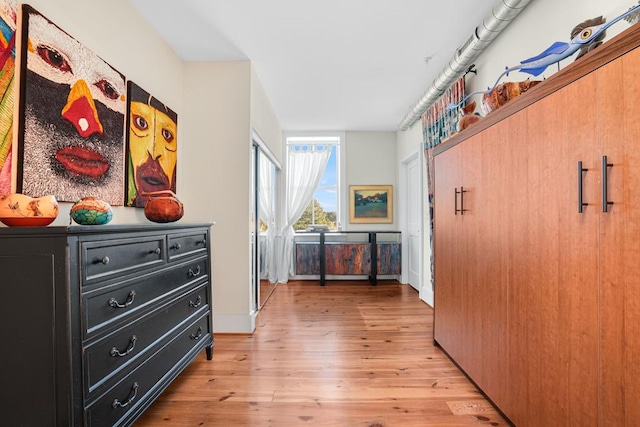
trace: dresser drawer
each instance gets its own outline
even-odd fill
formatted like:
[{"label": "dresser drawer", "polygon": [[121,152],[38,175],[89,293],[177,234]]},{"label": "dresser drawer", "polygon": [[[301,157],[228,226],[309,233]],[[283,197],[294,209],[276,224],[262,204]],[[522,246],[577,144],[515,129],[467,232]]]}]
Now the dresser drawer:
[{"label": "dresser drawer", "polygon": [[80,256],[82,268],[82,286],[88,285],[98,281],[139,271],[156,266],[160,266],[166,263],[165,256],[165,235],[142,236],[135,238],[126,238],[109,240],[89,241],[81,242]]},{"label": "dresser drawer", "polygon": [[82,294],[84,319],[83,326],[83,338],[88,338],[109,326],[115,325],[123,321],[131,321],[130,316],[143,311],[160,298],[164,297],[171,293],[178,293],[207,279],[209,274],[207,258],[190,260],[178,265],[148,273],[87,292]]},{"label": "dresser drawer", "polygon": [[207,252],[207,230],[203,230],[200,232],[194,233],[194,232],[179,234],[170,234],[168,237],[168,252],[170,261],[175,261],[188,256],[192,256],[196,254],[203,254]]},{"label": "dresser drawer", "polygon": [[94,403],[88,406],[85,412],[85,417],[89,426],[118,426],[131,423],[137,416],[163,388],[169,382],[182,371],[187,364],[205,347],[212,344],[212,337],[209,330],[210,320],[208,311],[199,317],[180,334],[169,341],[150,358],[140,363],[138,367]]},{"label": "dresser drawer", "polygon": [[153,351],[154,344],[158,344],[187,325],[190,317],[195,316],[198,311],[209,310],[209,300],[207,283],[202,283],[199,287],[181,296],[156,310],[141,317],[135,321],[97,341],[90,344],[84,349],[85,383],[85,397],[91,401],[91,394],[104,383],[132,364],[147,356],[148,351]]}]

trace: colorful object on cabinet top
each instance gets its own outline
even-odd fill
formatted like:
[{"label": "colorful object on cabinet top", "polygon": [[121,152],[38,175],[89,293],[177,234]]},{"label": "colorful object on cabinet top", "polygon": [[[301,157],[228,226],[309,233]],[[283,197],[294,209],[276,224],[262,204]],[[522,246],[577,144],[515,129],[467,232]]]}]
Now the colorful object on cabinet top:
[{"label": "colorful object on cabinet top", "polygon": [[77,223],[81,225],[104,225],[111,221],[113,214],[111,206],[106,202],[90,196],[88,197],[84,197],[73,205],[70,211],[70,217]]},{"label": "colorful object on cabinet top", "polygon": [[160,191],[147,193],[143,193],[144,196],[149,196],[146,205],[145,203],[144,211],[146,218],[153,222],[162,223],[174,222],[182,218],[184,212],[183,205],[172,191],[168,190]]},{"label": "colorful object on cabinet top", "polygon": [[536,80],[526,80],[519,82],[506,82],[498,85],[488,92],[483,95],[482,100],[482,104],[481,106],[484,113],[487,114],[497,109],[516,97],[524,93],[542,81]]},{"label": "colorful object on cabinet top", "polygon": [[4,196],[0,196],[0,221],[8,226],[44,226],[48,225],[56,219],[59,209],[56,198],[52,195],[48,195],[34,198],[20,193],[13,193]]},{"label": "colorful object on cabinet top", "polygon": [[475,114],[476,102],[472,101],[462,108],[462,118],[458,121],[457,126],[457,132],[465,129],[480,120],[480,116],[476,113]]},{"label": "colorful object on cabinet top", "polygon": [[572,55],[577,51],[598,40],[600,36],[607,28],[631,15],[636,14],[640,12],[640,3],[609,22],[603,24],[586,27],[568,42],[555,42],[541,53],[533,57],[521,61],[520,64],[512,67],[506,67],[505,71],[498,77],[494,85],[485,91],[474,92],[468,95],[462,100],[460,104],[449,106],[449,108],[454,109],[463,104],[473,95],[489,93],[495,88],[503,77],[507,76],[513,71],[518,71],[537,76],[543,73],[548,67],[565,59]]}]

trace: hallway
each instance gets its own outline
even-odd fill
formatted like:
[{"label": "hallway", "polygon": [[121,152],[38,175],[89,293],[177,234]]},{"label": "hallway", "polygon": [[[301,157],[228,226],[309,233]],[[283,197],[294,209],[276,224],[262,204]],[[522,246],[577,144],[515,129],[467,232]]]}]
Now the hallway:
[{"label": "hallway", "polygon": [[216,335],[213,361],[207,361],[201,354],[146,412],[135,426],[263,426],[278,427],[311,426],[369,427],[414,426],[504,426],[508,424],[466,378],[433,343],[433,310],[421,301],[413,287],[392,281],[380,281],[376,287],[365,281],[329,281],[324,288],[311,281],[291,281],[285,285],[279,285],[259,315],[255,335]]}]

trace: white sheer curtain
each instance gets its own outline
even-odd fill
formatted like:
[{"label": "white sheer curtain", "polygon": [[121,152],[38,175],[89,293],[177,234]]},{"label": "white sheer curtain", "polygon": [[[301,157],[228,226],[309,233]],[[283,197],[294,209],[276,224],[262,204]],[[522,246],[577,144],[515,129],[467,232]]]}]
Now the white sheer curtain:
[{"label": "white sheer curtain", "polygon": [[293,254],[295,232],[292,225],[298,221],[312,197],[320,182],[330,156],[332,147],[327,145],[307,146],[306,150],[297,150],[289,149],[288,156],[286,187],[287,200],[286,223],[282,231],[282,250],[278,268],[278,282],[286,283],[291,275],[295,275]]},{"label": "white sheer curtain", "polygon": [[272,283],[277,282],[277,269],[275,253],[276,253],[275,238],[276,228],[275,219],[275,196],[274,192],[275,188],[275,172],[273,163],[263,154],[259,153],[258,173],[259,197],[258,203],[259,209],[259,218],[266,223],[268,228],[264,237],[265,251],[260,250],[260,253],[265,253],[265,257],[262,261],[261,267],[262,267],[261,275],[266,278]]}]

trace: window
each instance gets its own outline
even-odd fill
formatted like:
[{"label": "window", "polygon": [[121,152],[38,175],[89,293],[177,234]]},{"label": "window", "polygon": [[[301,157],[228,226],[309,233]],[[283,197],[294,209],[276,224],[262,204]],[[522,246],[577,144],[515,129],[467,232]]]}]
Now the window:
[{"label": "window", "polygon": [[325,171],[312,199],[299,220],[293,226],[296,231],[303,231],[315,226],[327,225],[330,230],[336,230],[340,228],[340,146],[341,137],[337,136],[316,136],[310,137],[307,136],[303,137],[287,137],[287,150],[304,150],[309,149],[314,146],[322,145],[329,146],[331,153]]}]

